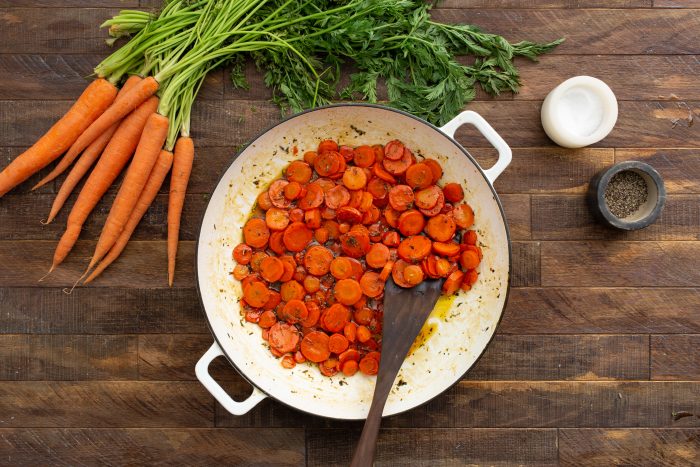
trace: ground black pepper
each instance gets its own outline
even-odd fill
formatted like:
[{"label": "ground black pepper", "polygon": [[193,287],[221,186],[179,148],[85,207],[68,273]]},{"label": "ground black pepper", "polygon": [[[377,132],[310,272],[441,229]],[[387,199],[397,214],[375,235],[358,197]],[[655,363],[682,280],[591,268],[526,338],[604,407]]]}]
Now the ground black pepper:
[{"label": "ground black pepper", "polygon": [[634,171],[625,170],[618,173],[612,177],[605,190],[604,197],[607,205],[611,213],[617,217],[623,219],[633,214],[646,202],[648,195],[647,185],[643,177]]}]

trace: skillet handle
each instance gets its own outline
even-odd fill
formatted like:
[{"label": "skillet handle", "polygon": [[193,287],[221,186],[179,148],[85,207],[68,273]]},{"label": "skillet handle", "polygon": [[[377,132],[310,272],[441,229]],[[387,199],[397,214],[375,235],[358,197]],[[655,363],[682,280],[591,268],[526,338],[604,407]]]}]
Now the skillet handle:
[{"label": "skillet handle", "polygon": [[510,163],[512,159],[512,151],[508,145],[486,120],[477,113],[472,111],[463,111],[440,129],[444,133],[453,138],[457,129],[464,124],[471,124],[488,140],[497,151],[499,156],[497,162],[490,168],[483,171],[492,185],[497,178]]},{"label": "skillet handle", "polygon": [[249,397],[243,401],[239,402],[232,399],[226,392],[211,376],[208,371],[209,364],[216,358],[225,355],[219,346],[215,341],[207,352],[203,355],[197,363],[195,369],[196,376],[203,385],[226,410],[234,415],[243,415],[249,411],[267,396],[261,391],[257,387],[253,386],[253,391]]}]

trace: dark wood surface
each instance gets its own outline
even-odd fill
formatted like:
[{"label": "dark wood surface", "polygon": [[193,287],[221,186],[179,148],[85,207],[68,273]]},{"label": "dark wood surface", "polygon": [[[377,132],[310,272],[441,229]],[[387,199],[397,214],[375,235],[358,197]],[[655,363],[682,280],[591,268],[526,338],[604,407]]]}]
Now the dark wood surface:
[{"label": "dark wood surface", "polygon": [[[464,380],[427,405],[385,421],[379,439],[377,465],[691,465],[700,463],[700,180],[700,2],[693,0],[446,0],[435,14],[440,20],[472,23],[513,40],[567,38],[567,42],[537,65],[520,60],[524,85],[520,94],[487,98],[482,92],[469,108],[481,113],[515,149],[513,162],[496,184],[506,210],[513,238],[513,287],[499,332],[483,357]],[[168,289],[165,282],[166,195],[159,196],[122,257],[93,285],[67,296],[62,292],[81,272],[106,215],[113,189],[90,219],[74,253],[54,275],[40,283],[67,215],[64,211],[53,225],[41,226],[61,178],[30,195],[29,182],[0,200],[0,465],[75,465],[120,464],[347,465],[362,426],[307,416],[267,399],[245,416],[234,417],[219,406],[194,377],[194,363],[212,342],[194,290],[193,251],[200,217],[210,192],[238,146],[281,117],[256,71],[250,66],[251,92],[232,90],[225,69],[210,74],[192,116],[197,155],[184,215],[176,287]],[[139,0],[0,1],[0,167],[33,142],[67,108],[83,88],[92,67],[109,52],[97,25],[120,8],[139,7]],[[591,218],[583,198],[590,177],[614,162],[635,159],[650,163],[662,173],[669,194],[666,209],[656,224],[644,231],[621,234],[602,229]],[[590,73],[608,82],[621,101],[618,125],[607,139],[591,148],[571,150],[554,147],[539,124],[539,108],[548,91],[566,77]],[[251,387],[219,358],[211,371],[236,398],[248,395]],[[476,134],[461,129],[457,137],[486,166],[496,158]],[[159,3],[141,0],[143,8]]]}]

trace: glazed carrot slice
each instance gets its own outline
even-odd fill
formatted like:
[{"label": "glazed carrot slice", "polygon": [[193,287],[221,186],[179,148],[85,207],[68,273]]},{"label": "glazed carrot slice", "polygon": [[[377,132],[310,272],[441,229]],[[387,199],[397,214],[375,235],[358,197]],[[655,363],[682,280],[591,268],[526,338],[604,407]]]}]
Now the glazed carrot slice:
[{"label": "glazed carrot slice", "polygon": [[466,272],[464,280],[463,281],[467,281],[470,286],[476,283],[478,279],[478,272],[474,269],[472,269]]},{"label": "glazed carrot slice", "polygon": [[284,197],[288,200],[292,201],[300,197],[302,193],[302,186],[299,182],[291,181],[284,187],[283,192]]},{"label": "glazed carrot slice", "polygon": [[320,280],[315,276],[310,274],[305,277],[303,281],[303,285],[307,293],[313,293],[319,290],[321,285]]},{"label": "glazed carrot slice", "polygon": [[272,207],[266,211],[265,216],[265,221],[267,226],[270,230],[277,231],[281,231],[286,229],[290,222],[290,214],[288,210]]},{"label": "glazed carrot slice", "polygon": [[285,172],[287,179],[291,182],[296,182],[300,184],[306,184],[311,180],[312,176],[312,170],[309,163],[300,161],[292,161],[288,166]]},{"label": "glazed carrot slice", "polygon": [[302,320],[299,324],[306,328],[310,328],[316,325],[320,317],[320,308],[318,304],[314,301],[306,301],[305,304],[307,308],[308,314],[306,319]]},{"label": "glazed carrot slice", "polygon": [[348,256],[352,258],[361,258],[370,250],[370,241],[368,233],[359,231],[351,231],[344,234],[340,237],[342,251]]},{"label": "glazed carrot slice", "polygon": [[278,255],[282,255],[286,252],[286,248],[283,241],[283,231],[276,231],[271,233],[269,240],[269,248]]},{"label": "glazed carrot slice", "polygon": [[245,265],[239,264],[234,267],[232,274],[236,280],[242,280],[250,274],[250,268]]},{"label": "glazed carrot slice", "polygon": [[390,258],[390,252],[389,248],[385,245],[380,243],[374,243],[371,247],[365,258],[367,265],[373,268],[382,268]]},{"label": "glazed carrot slice", "polygon": [[381,278],[380,274],[373,271],[366,271],[362,276],[360,280],[360,284],[362,292],[369,297],[375,298],[379,296],[383,293],[385,281]]},{"label": "glazed carrot slice", "polygon": [[362,223],[365,225],[373,224],[379,220],[381,216],[380,210],[376,206],[372,205],[367,212],[365,212],[362,219]]},{"label": "glazed carrot slice", "polygon": [[423,231],[425,224],[425,218],[418,210],[410,209],[401,213],[401,214],[398,220],[397,226],[402,235],[407,236],[416,235]]},{"label": "glazed carrot slice", "polygon": [[244,289],[249,285],[255,282],[261,282],[262,280],[258,274],[251,274],[244,278],[241,282],[242,289]]},{"label": "glazed carrot slice", "polygon": [[442,289],[443,293],[447,295],[451,295],[455,293],[459,288],[462,282],[464,276],[463,272],[459,270],[455,270],[448,276],[443,285]]},{"label": "glazed carrot slice", "polygon": [[337,281],[334,288],[334,294],[339,303],[345,305],[352,305],[362,298],[362,289],[359,282],[354,279],[347,278],[349,279],[342,279]]},{"label": "glazed carrot slice", "polygon": [[446,277],[452,271],[453,266],[451,262],[444,258],[437,258],[435,266],[435,270],[438,277]]},{"label": "glazed carrot slice", "polygon": [[330,273],[337,279],[344,279],[348,278],[353,274],[352,265],[349,259],[345,257],[340,256],[333,259],[330,264]]},{"label": "glazed carrot slice", "polygon": [[353,166],[348,168],[345,171],[342,178],[344,186],[351,190],[359,190],[364,188],[367,182],[367,176],[362,168]]},{"label": "glazed carrot slice", "polygon": [[263,307],[263,309],[268,310],[274,310],[281,301],[281,295],[277,292],[273,290],[270,290],[270,297]]},{"label": "glazed carrot slice", "polygon": [[303,158],[306,163],[312,166],[314,161],[318,155],[319,154],[315,151],[307,151],[306,153],[305,151]]},{"label": "glazed carrot slice", "polygon": [[281,359],[281,364],[284,368],[289,369],[294,368],[296,365],[296,361],[295,361],[293,356],[291,355],[284,355]]},{"label": "glazed carrot slice", "polygon": [[248,220],[243,229],[244,241],[250,246],[256,248],[262,248],[266,246],[269,240],[270,232],[264,220],[257,218]]},{"label": "glazed carrot slice", "polygon": [[423,281],[424,275],[422,270],[420,266],[414,265],[408,265],[404,270],[403,276],[405,281],[412,286],[416,285]]},{"label": "glazed carrot slice", "polygon": [[303,250],[313,238],[313,232],[302,222],[293,222],[285,230],[283,236],[283,241],[285,246],[289,251],[296,252]]},{"label": "glazed carrot slice", "polygon": [[433,252],[441,256],[450,257],[454,256],[460,253],[461,249],[459,245],[455,243],[447,243],[435,241],[432,246],[433,248]]},{"label": "glazed carrot slice", "polygon": [[340,354],[348,349],[349,343],[348,339],[342,334],[336,333],[330,336],[328,344],[331,353]]},{"label": "glazed carrot slice", "polygon": [[438,187],[438,198],[436,203],[433,207],[428,209],[419,207],[419,209],[425,216],[432,217],[436,215],[441,213],[445,205],[445,200],[443,192]]},{"label": "glazed carrot slice", "polygon": [[299,222],[304,221],[305,213],[306,212],[298,208],[294,208],[289,211],[289,220],[292,222]]},{"label": "glazed carrot slice", "polygon": [[328,151],[338,151],[339,147],[337,143],[335,141],[326,139],[320,142],[317,151],[319,154]]},{"label": "glazed carrot slice", "polygon": [[251,306],[257,308],[264,306],[268,299],[270,295],[270,291],[264,283],[260,282],[253,282],[243,289],[245,301]]},{"label": "glazed carrot slice", "polygon": [[236,262],[240,264],[245,265],[249,263],[251,259],[252,255],[252,248],[244,243],[241,243],[234,248],[233,253],[233,257]]},{"label": "glazed carrot slice", "polygon": [[415,189],[422,189],[426,188],[436,181],[433,177],[433,172],[429,165],[422,163],[418,163],[410,166],[406,171],[405,178],[408,185]]},{"label": "glazed carrot slice", "polygon": [[298,299],[292,299],[285,304],[282,313],[288,323],[295,324],[304,320],[308,317],[308,311],[304,302]]},{"label": "glazed carrot slice", "polygon": [[317,183],[312,183],[307,186],[307,192],[305,196],[298,202],[297,206],[303,210],[308,210],[312,209],[317,208],[323,204],[324,200],[324,192],[321,186]]},{"label": "glazed carrot slice", "polygon": [[363,214],[357,209],[349,206],[345,206],[340,208],[336,210],[336,216],[339,221],[350,224],[355,224],[363,221]]},{"label": "glazed carrot slice", "polygon": [[260,209],[265,211],[273,207],[271,200],[267,191],[266,191],[259,194],[256,201],[257,203],[257,207],[261,208]]},{"label": "glazed carrot slice", "polygon": [[338,152],[342,155],[346,162],[353,160],[354,156],[354,148],[350,146],[344,145],[339,147]]},{"label": "glazed carrot slice", "polygon": [[475,251],[467,250],[461,253],[460,259],[460,263],[463,269],[466,270],[475,269],[480,264],[480,260],[478,255]]},{"label": "glazed carrot slice", "polygon": [[357,331],[357,338],[358,342],[364,343],[370,340],[371,338],[371,331],[364,325],[359,325]]},{"label": "glazed carrot slice", "polygon": [[364,213],[370,210],[373,206],[374,198],[372,194],[366,191],[363,191],[359,205],[357,208],[359,211]]},{"label": "glazed carrot slice", "polygon": [[432,247],[432,243],[429,238],[421,235],[415,235],[405,239],[400,243],[397,251],[399,257],[405,261],[413,263],[421,260],[427,256],[430,252]]},{"label": "glazed carrot slice", "polygon": [[356,338],[356,334],[357,326],[354,322],[350,322],[345,325],[343,330],[343,334],[347,340],[351,343],[355,342]]},{"label": "glazed carrot slice", "polygon": [[474,221],[474,213],[471,207],[467,204],[464,203],[454,207],[452,211],[452,217],[454,218],[454,222],[462,229],[467,229],[473,225]]},{"label": "glazed carrot slice", "polygon": [[350,361],[347,361],[341,365],[341,370],[344,375],[348,377],[350,377],[357,373],[359,366],[357,362],[353,360],[348,360]]},{"label": "glazed carrot slice", "polygon": [[380,200],[385,199],[388,195],[389,191],[391,187],[386,181],[378,177],[374,177],[370,179],[367,185],[367,190],[375,199]]},{"label": "glazed carrot slice", "polygon": [[353,348],[349,348],[338,356],[338,360],[341,365],[349,361],[353,361],[357,362],[360,360],[361,356],[359,351]]},{"label": "glazed carrot slice", "polygon": [[328,178],[319,178],[312,183],[319,185],[322,189],[324,193],[325,193],[332,188],[336,187],[336,183],[332,180]]},{"label": "glazed carrot slice", "polygon": [[472,230],[469,230],[463,234],[462,239],[462,243],[470,245],[476,245],[478,238],[476,231]]},{"label": "glazed carrot slice", "polygon": [[312,274],[316,276],[323,276],[329,272],[331,263],[334,259],[333,254],[329,249],[319,245],[315,245],[308,249],[304,258],[304,265],[309,274]]},{"label": "glazed carrot slice", "polygon": [[306,362],[306,359],[301,352],[302,351],[295,351],[293,359],[294,357],[295,362],[300,364]]},{"label": "glazed carrot slice", "polygon": [[442,167],[441,166],[436,160],[432,159],[426,159],[422,162],[429,166],[433,172],[433,178],[436,182],[442,177],[443,171]]},{"label": "glazed carrot slice", "polygon": [[336,221],[330,220],[325,220],[322,224],[322,228],[324,228],[328,231],[329,239],[334,240],[340,237],[339,225]]},{"label": "glazed carrot slice", "polygon": [[311,209],[304,212],[304,221],[309,229],[317,229],[321,227],[322,220],[321,213],[320,209]]},{"label": "glazed carrot slice", "polygon": [[359,368],[361,372],[367,375],[377,375],[379,367],[379,363],[376,359],[364,357],[359,363]]},{"label": "glazed carrot slice", "polygon": [[413,154],[407,149],[404,149],[403,156],[398,160],[392,160],[385,157],[382,163],[385,170],[390,174],[394,176],[400,176],[404,174],[407,170],[414,162]]},{"label": "glazed carrot slice", "polygon": [[331,332],[340,332],[349,320],[350,311],[345,306],[339,303],[335,303],[326,310],[322,317],[322,323],[327,330]]},{"label": "glazed carrot slice", "polygon": [[379,279],[383,282],[387,280],[389,276],[392,272],[395,262],[390,260],[386,263],[382,269],[382,270],[379,275]]},{"label": "glazed carrot slice", "polygon": [[395,211],[403,212],[412,207],[414,200],[414,193],[410,186],[406,185],[396,185],[389,191],[389,203]]},{"label": "glazed carrot slice", "polygon": [[304,287],[296,280],[290,280],[283,283],[280,288],[280,294],[283,301],[288,301],[296,299],[302,300],[306,294]]},{"label": "glazed carrot slice", "polygon": [[337,367],[339,362],[334,357],[330,357],[329,359],[325,361],[318,364],[320,372],[325,376],[330,377],[334,376],[338,371]]},{"label": "glazed carrot slice", "polygon": [[299,343],[300,337],[296,327],[287,323],[277,322],[269,329],[268,341],[271,347],[282,353],[287,353],[295,350]]},{"label": "glazed carrot slice", "polygon": [[398,160],[402,158],[404,152],[405,146],[401,141],[397,140],[393,140],[389,142],[384,146],[384,158],[391,160]]},{"label": "glazed carrot slice", "polygon": [[382,239],[382,243],[389,247],[396,247],[398,246],[400,242],[400,238],[398,233],[394,231],[389,231],[384,234],[384,235]]},{"label": "glazed carrot slice", "polygon": [[452,217],[445,214],[438,214],[428,220],[424,231],[434,240],[440,242],[446,242],[453,238],[456,231],[456,224]]},{"label": "glazed carrot slice", "polygon": [[404,275],[404,271],[409,265],[408,263],[402,260],[397,260],[393,267],[391,272],[393,279],[396,284],[401,287],[408,288],[412,285],[406,281]]},{"label": "glazed carrot slice", "polygon": [[332,209],[337,209],[348,204],[349,204],[351,196],[349,191],[345,187],[341,185],[337,185],[325,193],[325,202],[326,206]]},{"label": "glazed carrot slice", "polygon": [[282,276],[284,272],[284,266],[282,261],[276,257],[266,257],[261,261],[260,272],[261,276],[267,281],[272,283],[278,281]]},{"label": "glazed carrot slice", "polygon": [[314,237],[315,239],[318,243],[323,244],[327,242],[329,238],[329,234],[328,230],[324,227],[320,227],[314,231]]},{"label": "glazed carrot slice", "polygon": [[464,198],[464,193],[463,189],[461,185],[457,183],[447,183],[443,188],[443,192],[445,197],[448,201],[452,203],[456,203],[461,202]]},{"label": "glazed carrot slice", "polygon": [[332,176],[340,171],[344,160],[340,154],[334,151],[326,151],[324,152],[319,152],[319,154],[313,162],[314,170],[322,177]]},{"label": "glazed carrot slice", "polygon": [[376,163],[373,167],[373,174],[377,177],[393,185],[396,183],[396,180],[392,174],[385,170],[382,164]]},{"label": "glazed carrot slice", "polygon": [[416,206],[420,209],[430,209],[436,206],[442,195],[443,199],[445,197],[439,187],[433,185],[421,190],[416,193],[415,198]]},{"label": "glazed carrot slice", "polygon": [[359,206],[362,200],[362,195],[363,191],[361,189],[357,189],[355,190],[351,190],[349,191],[350,195],[350,200],[347,206],[355,208],[359,208]]},{"label": "glazed carrot slice", "polygon": [[277,321],[276,316],[272,310],[265,310],[260,316],[258,322],[259,326],[266,329],[272,327]]},{"label": "glazed carrot slice", "polygon": [[375,153],[374,149],[370,146],[365,145],[355,148],[353,156],[355,165],[364,168],[372,166],[375,161]]},{"label": "glazed carrot slice", "polygon": [[364,272],[364,268],[361,262],[358,260],[354,258],[348,258],[351,264],[352,270],[352,274],[351,278],[353,278],[358,281],[359,281]]}]

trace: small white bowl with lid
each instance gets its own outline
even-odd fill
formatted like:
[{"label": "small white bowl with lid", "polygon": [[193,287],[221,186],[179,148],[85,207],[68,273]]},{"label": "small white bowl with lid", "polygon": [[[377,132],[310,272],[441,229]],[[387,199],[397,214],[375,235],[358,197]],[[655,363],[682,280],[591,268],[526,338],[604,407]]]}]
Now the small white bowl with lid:
[{"label": "small white bowl with lid", "polygon": [[595,143],[606,137],[614,127],[618,114],[618,107],[616,98],[609,86],[599,79],[588,76],[576,76],[565,81],[549,93],[543,104],[541,112],[541,120],[545,131],[551,140],[560,146],[570,148],[581,148]]}]

